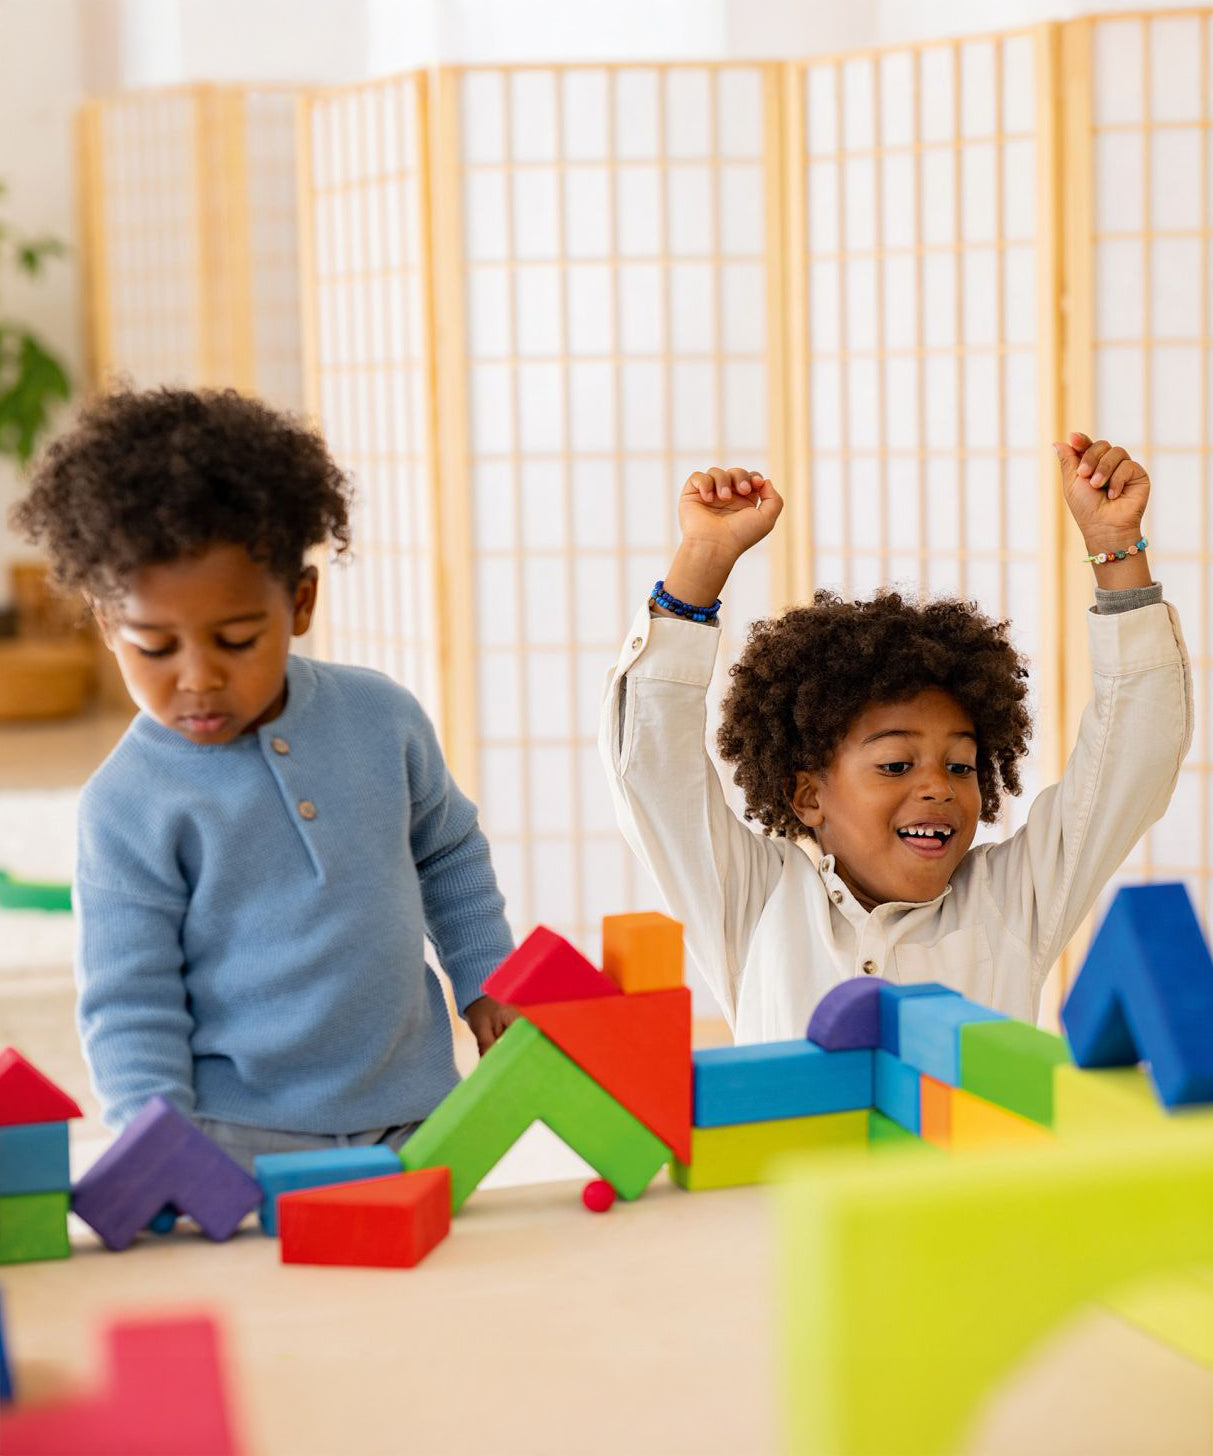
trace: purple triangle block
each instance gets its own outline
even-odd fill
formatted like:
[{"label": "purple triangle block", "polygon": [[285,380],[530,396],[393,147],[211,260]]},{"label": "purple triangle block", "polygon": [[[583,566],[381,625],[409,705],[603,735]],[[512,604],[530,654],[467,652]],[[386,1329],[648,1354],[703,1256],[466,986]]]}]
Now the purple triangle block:
[{"label": "purple triangle block", "polygon": [[834,1051],[874,1048],[880,1044],[880,989],[886,983],[879,978],[865,975],[845,981],[828,991],[814,1010],[807,1029],[807,1039],[827,1051]]},{"label": "purple triangle block", "polygon": [[218,1241],[230,1237],[246,1215],[261,1204],[262,1190],[255,1180],[163,1097],[153,1097],[72,1190],[72,1209],[95,1230],[109,1249],[122,1250],[170,1203],[192,1218],[209,1238]]}]

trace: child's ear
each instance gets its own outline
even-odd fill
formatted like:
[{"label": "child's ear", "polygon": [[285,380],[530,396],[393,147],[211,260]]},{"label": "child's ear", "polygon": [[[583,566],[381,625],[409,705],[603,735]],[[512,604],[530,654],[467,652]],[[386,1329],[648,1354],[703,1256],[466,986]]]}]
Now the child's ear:
[{"label": "child's ear", "polygon": [[316,567],[308,566],[303,569],[295,589],[293,608],[292,635],[301,636],[308,631],[316,605],[318,590],[318,572]]},{"label": "child's ear", "polygon": [[819,828],[824,822],[824,813],[818,802],[820,775],[804,771],[797,771],[794,778],[794,787],[791,800],[793,810],[802,823],[813,829]]}]

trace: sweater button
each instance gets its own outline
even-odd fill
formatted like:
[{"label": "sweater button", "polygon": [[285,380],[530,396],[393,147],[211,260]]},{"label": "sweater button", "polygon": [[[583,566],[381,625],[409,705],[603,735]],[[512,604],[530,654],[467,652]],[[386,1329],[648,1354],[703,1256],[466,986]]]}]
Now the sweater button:
[{"label": "sweater button", "polygon": [[271,739],[271,747],[278,755],[287,755],[290,751],[289,743],[284,739],[280,737],[275,737]]},{"label": "sweater button", "polygon": [[317,810],[315,804],[311,801],[307,800],[299,801],[298,810],[302,818],[309,821],[314,820],[317,814]]},{"label": "sweater button", "polygon": [[877,970],[876,964],[873,961],[869,960],[863,963],[862,969],[865,974],[875,974]]}]

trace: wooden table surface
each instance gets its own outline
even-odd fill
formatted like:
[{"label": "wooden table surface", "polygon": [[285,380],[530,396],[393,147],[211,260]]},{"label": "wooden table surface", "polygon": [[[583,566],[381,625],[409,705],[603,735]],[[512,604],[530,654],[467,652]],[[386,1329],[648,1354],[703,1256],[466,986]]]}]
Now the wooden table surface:
[{"label": "wooden table surface", "polygon": [[[280,1266],[277,1245],[251,1224],[222,1246],[185,1231],[112,1255],[81,1229],[72,1259],[0,1269],[9,1350],[22,1397],[33,1399],[71,1388],[97,1375],[97,1330],[113,1314],[207,1307],[223,1320],[229,1378],[247,1456],[457,1456],[580,1456],[690,1453],[767,1456],[779,1448],[774,1255],[766,1189],[751,1188],[687,1195],[662,1176],[641,1199],[596,1216],[582,1208],[577,1182],[480,1191],[464,1206],[445,1242],[412,1272]],[[1022,1456],[1023,1451],[1192,1453],[1213,1451],[1213,1375],[1108,1315],[1095,1314],[1043,1351],[1010,1382],[967,1449],[975,1456]],[[878,1399],[880,1351],[873,1351],[874,1392]]]}]

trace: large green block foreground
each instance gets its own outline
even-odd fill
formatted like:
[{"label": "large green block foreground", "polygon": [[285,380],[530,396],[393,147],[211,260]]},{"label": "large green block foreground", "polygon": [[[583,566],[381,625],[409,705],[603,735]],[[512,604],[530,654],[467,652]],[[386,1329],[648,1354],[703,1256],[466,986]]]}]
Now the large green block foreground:
[{"label": "large green block foreground", "polygon": [[1213,1263],[1213,1127],[1192,1123],[1101,1141],[1062,1143],[953,1158],[794,1159],[783,1165],[784,1180],[776,1189],[787,1452],[855,1456],[944,1453],[960,1444],[981,1400],[1037,1341],[1078,1306],[1143,1276]]},{"label": "large green block foreground", "polygon": [[70,1251],[67,1229],[67,1217],[70,1195],[65,1191],[45,1193],[25,1194],[0,1197],[0,1264],[34,1261],[67,1257]]},{"label": "large green block foreground", "polygon": [[472,1072],[446,1098],[401,1149],[401,1161],[406,1170],[448,1165],[452,1176],[452,1211],[457,1211],[487,1173],[537,1119],[543,1122],[627,1199],[638,1197],[671,1155],[669,1149],[531,1024],[521,1019],[513,1023]]}]

